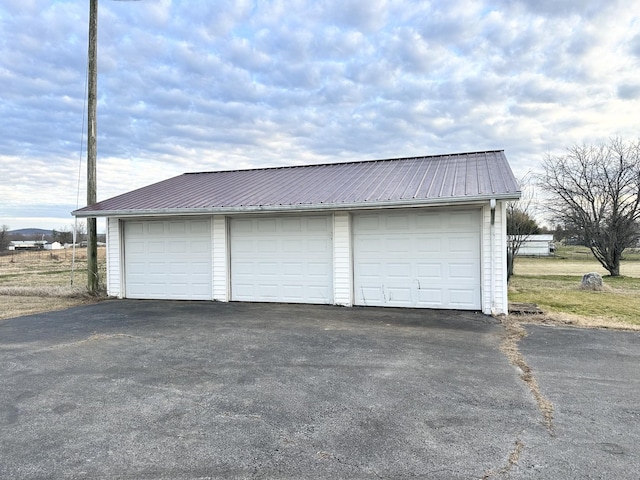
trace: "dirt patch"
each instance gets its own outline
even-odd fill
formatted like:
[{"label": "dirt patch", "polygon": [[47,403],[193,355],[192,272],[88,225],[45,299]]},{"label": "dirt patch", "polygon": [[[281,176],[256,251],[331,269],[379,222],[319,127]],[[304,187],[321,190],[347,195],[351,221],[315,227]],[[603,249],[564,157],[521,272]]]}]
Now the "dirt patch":
[{"label": "dirt patch", "polygon": [[87,338],[73,342],[69,343],[61,344],[56,345],[42,349],[43,350],[61,349],[64,348],[78,346],[84,344],[93,342],[104,341],[117,338],[137,338],[132,335],[124,334],[92,334]]},{"label": "dirt patch", "polygon": [[53,311],[63,310],[77,306],[95,303],[98,299],[83,297],[76,298],[64,297],[49,297],[0,295],[0,320],[3,320],[28,315]]},{"label": "dirt patch", "polygon": [[631,324],[624,322],[606,318],[588,317],[566,313],[562,313],[552,312],[554,313],[532,314],[522,314],[517,316],[517,322],[524,324],[539,324],[565,327],[588,328],[609,329],[613,330],[636,331],[640,331],[640,325]]},{"label": "dirt patch", "polygon": [[529,388],[532,393],[543,418],[543,422],[550,435],[554,436],[553,425],[553,415],[554,411],[553,404],[542,394],[536,379],[522,354],[519,350],[518,345],[519,341],[527,335],[525,329],[520,325],[519,321],[512,316],[505,316],[500,319],[505,331],[500,348],[514,366],[519,368],[521,378]]},{"label": "dirt patch", "polygon": [[487,471],[482,478],[482,480],[487,480],[496,475],[504,475],[510,472],[514,465],[518,463],[524,444],[520,439],[516,439],[513,450],[511,451],[507,460],[506,464],[502,467],[495,473],[491,470]]}]

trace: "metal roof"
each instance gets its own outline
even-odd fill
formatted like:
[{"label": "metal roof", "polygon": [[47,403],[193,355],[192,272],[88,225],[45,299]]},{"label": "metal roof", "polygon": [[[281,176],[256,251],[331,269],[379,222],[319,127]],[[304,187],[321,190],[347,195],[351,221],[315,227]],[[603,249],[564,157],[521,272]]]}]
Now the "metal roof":
[{"label": "metal roof", "polygon": [[520,197],[520,189],[502,150],[355,162],[226,171],[187,173],[108,199],[72,212],[80,217],[107,216],[210,213],[253,211],[310,210],[405,206],[467,202],[491,199],[515,199]]}]

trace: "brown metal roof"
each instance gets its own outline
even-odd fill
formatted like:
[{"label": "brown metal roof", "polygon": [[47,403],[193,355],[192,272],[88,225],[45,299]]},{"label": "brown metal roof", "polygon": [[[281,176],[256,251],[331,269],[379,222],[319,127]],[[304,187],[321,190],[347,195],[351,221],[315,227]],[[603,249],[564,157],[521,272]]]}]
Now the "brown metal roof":
[{"label": "brown metal roof", "polygon": [[461,202],[497,198],[514,199],[520,197],[520,190],[503,151],[492,151],[357,162],[213,172],[187,173],[120,195],[74,211],[75,216],[98,216],[239,211],[342,208],[364,208],[377,205],[385,206]]}]

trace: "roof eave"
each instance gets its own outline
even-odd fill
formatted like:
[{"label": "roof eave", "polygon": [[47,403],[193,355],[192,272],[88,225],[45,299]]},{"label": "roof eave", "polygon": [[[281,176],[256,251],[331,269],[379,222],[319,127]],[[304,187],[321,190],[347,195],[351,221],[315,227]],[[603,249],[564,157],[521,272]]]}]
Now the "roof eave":
[{"label": "roof eave", "polygon": [[521,195],[520,191],[500,194],[487,194],[465,197],[453,197],[417,200],[417,199],[385,201],[347,203],[278,205],[218,207],[192,208],[140,209],[106,210],[77,210],[70,213],[78,218],[98,217],[125,217],[191,215],[216,214],[272,213],[321,212],[325,211],[357,210],[383,208],[421,207],[436,206],[445,206],[483,203],[492,199],[509,201],[518,200]]}]

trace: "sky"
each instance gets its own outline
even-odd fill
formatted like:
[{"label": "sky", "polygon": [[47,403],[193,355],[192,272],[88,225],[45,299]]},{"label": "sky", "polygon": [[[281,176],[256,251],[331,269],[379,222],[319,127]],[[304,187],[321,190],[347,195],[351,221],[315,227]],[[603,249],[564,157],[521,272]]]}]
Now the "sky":
[{"label": "sky", "polygon": [[[503,149],[517,178],[539,171],[544,156],[562,154],[570,145],[598,143],[616,137],[635,141],[640,135],[640,2],[611,0],[445,0],[441,1],[353,0],[218,0],[99,0],[97,196],[99,201],[185,172],[191,172],[393,158]],[[73,223],[71,211],[86,204],[86,86],[89,0],[0,0],[0,223],[14,229],[31,227],[60,229]]]}]

